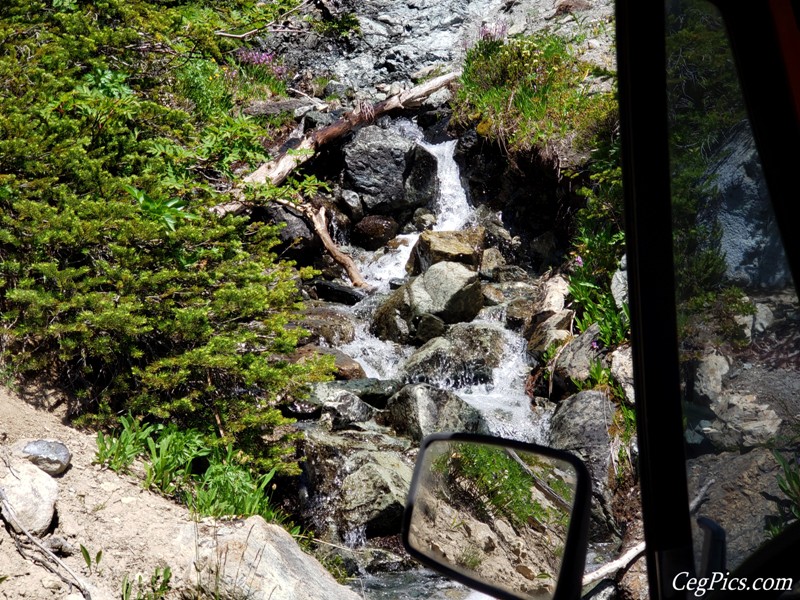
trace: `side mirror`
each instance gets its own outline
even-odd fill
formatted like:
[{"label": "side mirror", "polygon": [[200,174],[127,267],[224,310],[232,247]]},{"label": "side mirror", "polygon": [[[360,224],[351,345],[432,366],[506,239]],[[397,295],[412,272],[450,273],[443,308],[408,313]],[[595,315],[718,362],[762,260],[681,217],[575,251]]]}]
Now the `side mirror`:
[{"label": "side mirror", "polygon": [[571,454],[535,445],[481,435],[452,433],[432,435],[424,439],[418,457],[403,520],[403,542],[409,554],[424,564],[479,591],[503,600],[538,599],[568,600],[579,598],[585,563],[591,490],[589,473],[583,463]]}]

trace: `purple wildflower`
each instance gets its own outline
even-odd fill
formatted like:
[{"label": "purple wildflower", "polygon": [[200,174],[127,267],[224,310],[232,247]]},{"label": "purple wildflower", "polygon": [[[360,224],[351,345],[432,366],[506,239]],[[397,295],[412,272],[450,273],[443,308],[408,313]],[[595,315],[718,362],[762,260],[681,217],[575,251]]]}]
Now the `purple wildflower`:
[{"label": "purple wildflower", "polygon": [[272,65],[275,59],[275,54],[271,52],[244,49],[242,48],[237,51],[236,55],[240,63],[261,66]]},{"label": "purple wildflower", "polygon": [[576,255],[574,261],[577,267],[583,267],[584,263],[582,258],[580,255]]}]

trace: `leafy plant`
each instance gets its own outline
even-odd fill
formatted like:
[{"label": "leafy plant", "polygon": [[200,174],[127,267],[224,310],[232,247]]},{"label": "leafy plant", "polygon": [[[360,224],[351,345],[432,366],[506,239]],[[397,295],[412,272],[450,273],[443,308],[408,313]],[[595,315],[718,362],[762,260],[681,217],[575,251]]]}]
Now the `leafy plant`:
[{"label": "leafy plant", "polygon": [[130,414],[120,417],[119,422],[122,426],[118,436],[106,435],[100,430],[96,437],[97,450],[95,457],[95,462],[104,465],[117,472],[126,470],[138,456],[145,452],[147,440],[151,439],[152,435],[160,430],[161,425],[149,424],[143,425],[140,419],[135,418]]},{"label": "leafy plant", "polygon": [[160,223],[169,231],[174,231],[180,219],[194,219],[198,217],[186,211],[186,203],[178,198],[172,198],[168,200],[152,198],[142,191],[132,186],[124,186],[125,190],[134,198],[139,205],[143,213],[150,218]]},{"label": "leafy plant", "polygon": [[275,474],[274,469],[268,473],[258,476],[237,461],[234,449],[229,447],[223,452],[219,448],[212,453],[210,463],[204,474],[196,480],[193,488],[186,498],[189,506],[199,514],[216,517],[230,515],[245,517],[253,515],[259,515],[269,522],[283,522],[288,518],[282,511],[274,507],[271,502],[269,485]]},{"label": "leafy plant", "polygon": [[161,600],[165,598],[170,589],[170,582],[172,575],[171,569],[167,567],[155,569],[148,584],[144,582],[141,575],[138,576],[136,584],[136,596],[133,595],[134,589],[134,582],[130,580],[127,573],[123,579],[121,594],[122,600]]},{"label": "leafy plant", "polygon": [[86,564],[90,576],[93,570],[96,574],[99,568],[99,564],[101,560],[103,555],[103,551],[99,550],[93,557],[88,550],[84,545],[80,544],[80,550],[83,558]]},{"label": "leafy plant", "polygon": [[550,33],[506,38],[504,29],[481,31],[478,41],[466,53],[460,87],[454,102],[454,115],[457,121],[464,123],[477,123],[476,130],[483,136],[499,141],[512,152],[536,149],[542,151],[555,138],[561,140],[575,134],[580,141],[592,135],[595,122],[605,119],[605,114],[616,109],[613,94],[588,93],[589,77],[595,69],[574,56],[566,39]]},{"label": "leafy plant", "polygon": [[154,487],[167,496],[173,495],[187,483],[191,474],[191,468],[194,460],[206,456],[211,452],[210,448],[206,445],[205,436],[195,430],[181,431],[170,425],[162,430],[156,440],[149,436],[146,441],[149,452],[149,459],[145,467],[145,480],[143,485],[147,488]]},{"label": "leafy plant", "polygon": [[469,571],[475,571],[483,561],[483,556],[480,550],[475,547],[465,547],[456,558],[456,563]]},{"label": "leafy plant", "polygon": [[529,518],[542,522],[547,522],[548,516],[544,508],[530,494],[531,478],[519,464],[506,454],[504,449],[486,445],[465,443],[456,446],[455,451],[447,454],[437,460],[434,464],[434,469],[441,473],[446,474],[456,493],[462,495],[473,511],[483,518],[490,518],[493,511],[508,518],[515,525],[527,525]]},{"label": "leafy plant", "polygon": [[800,466],[797,461],[788,459],[778,451],[774,449],[773,454],[783,473],[778,476],[778,486],[791,502],[790,512],[795,519],[800,519]]}]

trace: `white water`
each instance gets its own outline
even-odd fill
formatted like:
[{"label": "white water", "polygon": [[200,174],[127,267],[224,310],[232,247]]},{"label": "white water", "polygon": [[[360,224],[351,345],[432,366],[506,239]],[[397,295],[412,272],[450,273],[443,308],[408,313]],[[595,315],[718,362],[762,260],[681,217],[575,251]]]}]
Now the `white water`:
[{"label": "white water", "polygon": [[[540,443],[544,442],[548,417],[534,413],[524,387],[529,368],[525,360],[525,340],[519,335],[504,329],[505,347],[500,366],[493,371],[493,383],[450,389],[483,414],[493,435]],[[408,119],[399,119],[393,125],[396,131],[422,145],[437,158],[437,174],[439,181],[439,195],[431,207],[437,219],[434,231],[459,230],[474,223],[474,210],[469,204],[461,183],[459,169],[453,157],[457,140],[434,144],[425,143],[420,129]],[[368,331],[369,317],[377,302],[372,297],[353,309],[361,317],[354,341],[340,348],[362,365],[368,377],[387,379],[400,377],[403,364],[415,349],[379,339]],[[389,292],[389,281],[406,277],[405,266],[420,234],[399,235],[393,249],[371,253],[359,253],[354,255],[364,278],[380,292]],[[486,308],[476,321],[500,323],[503,317],[502,311]],[[442,388],[444,382],[435,382]]]}]

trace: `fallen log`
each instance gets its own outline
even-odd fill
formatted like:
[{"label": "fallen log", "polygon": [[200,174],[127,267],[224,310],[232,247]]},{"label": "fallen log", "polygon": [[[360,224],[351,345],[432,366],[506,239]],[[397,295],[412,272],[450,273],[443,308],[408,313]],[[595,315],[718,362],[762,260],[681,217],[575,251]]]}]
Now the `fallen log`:
[{"label": "fallen log", "polygon": [[[453,72],[430,80],[373,105],[363,103],[330,125],[308,133],[296,147],[288,150],[272,161],[263,164],[242,180],[245,185],[260,185],[269,184],[277,186],[283,183],[294,169],[306,162],[315,155],[318,149],[329,142],[339,139],[359,126],[372,122],[376,118],[393,110],[418,106],[432,93],[448,85],[459,76],[460,72]],[[344,268],[355,287],[369,287],[351,258],[339,250],[327,231],[327,223],[324,208],[316,210],[306,203],[296,204],[281,202],[300,213],[313,227],[329,254]],[[244,202],[241,188],[235,188],[230,192],[234,199],[229,202],[212,207],[211,211],[220,216],[228,214],[242,214],[249,206]]]},{"label": "fallen log", "polygon": [[347,113],[337,121],[323,128],[313,131],[304,137],[299,146],[284,153],[273,161],[263,164],[243,180],[247,183],[263,184],[268,182],[279,186],[295,168],[311,159],[320,147],[345,135],[361,125],[369,123],[375,119],[393,110],[418,106],[434,92],[448,85],[459,76],[460,72],[453,72],[430,80],[373,105],[362,105]]}]

